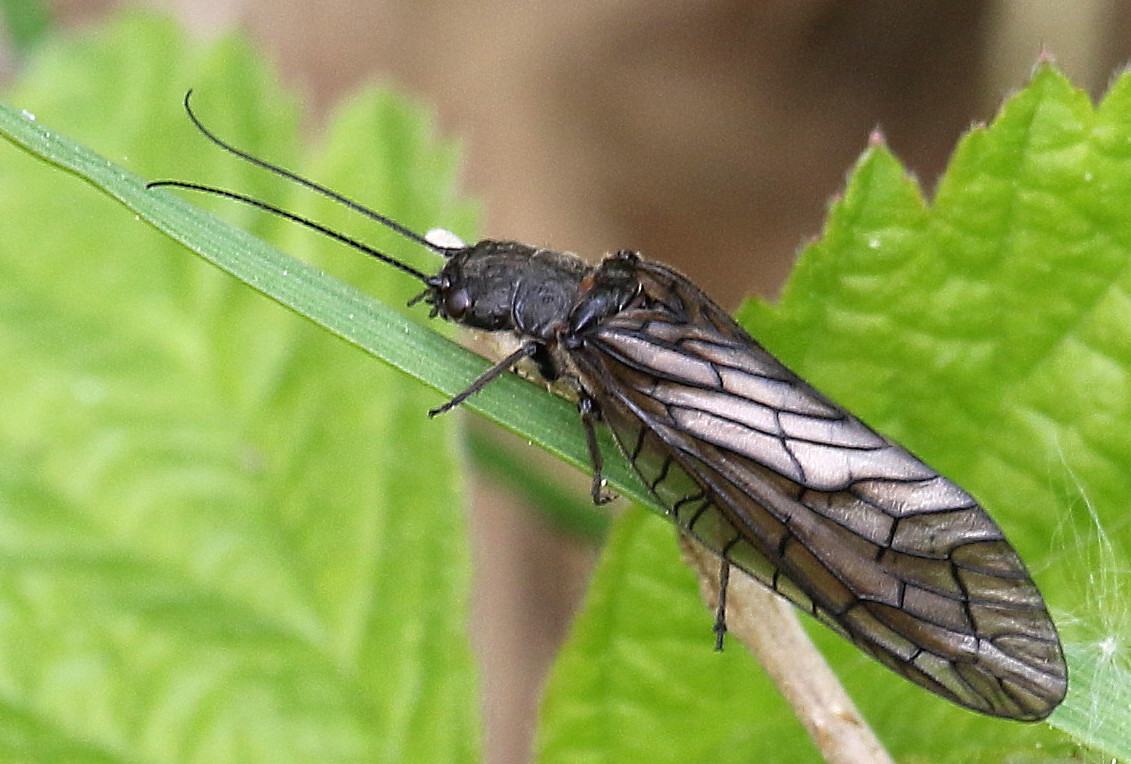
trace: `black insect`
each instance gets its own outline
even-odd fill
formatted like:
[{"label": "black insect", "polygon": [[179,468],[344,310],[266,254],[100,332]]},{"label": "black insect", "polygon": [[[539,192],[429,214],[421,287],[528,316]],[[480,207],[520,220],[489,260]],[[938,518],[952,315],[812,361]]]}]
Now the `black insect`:
[{"label": "black insect", "polygon": [[733,565],[781,594],[893,670],[945,698],[982,713],[1021,720],[1042,720],[1064,699],[1068,676],[1057,632],[1035,584],[997,525],[968,493],[822,395],[782,365],[695,285],[668,267],[622,250],[591,267],[574,255],[508,241],[484,240],[470,246],[436,234],[420,235],[325,188],[227,144],[204,127],[192,113],[186,96],[185,105],[194,124],[215,143],[243,158],[345,204],[445,257],[439,273],[428,275],[316,223],[239,194],[175,180],[151,184],[202,190],[250,203],[337,238],[419,279],[426,289],[414,299],[431,305],[431,315],[481,330],[511,332],[520,346],[430,415],[449,410],[524,359],[530,359],[544,378],[572,380],[593,466],[593,501],[604,502],[595,423],[603,420],[642,479],[680,528],[720,556],[724,573]]}]

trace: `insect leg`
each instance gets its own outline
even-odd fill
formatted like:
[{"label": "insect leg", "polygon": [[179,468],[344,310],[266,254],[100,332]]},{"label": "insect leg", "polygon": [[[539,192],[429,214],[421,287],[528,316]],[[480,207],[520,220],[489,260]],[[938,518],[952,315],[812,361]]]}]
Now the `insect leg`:
[{"label": "insect leg", "polygon": [[716,638],[715,645],[715,651],[722,651],[724,637],[727,630],[726,623],[726,602],[731,564],[725,557],[720,557],[719,589],[715,619],[713,630]]},{"label": "insect leg", "polygon": [[538,343],[530,341],[484,372],[469,384],[468,387],[440,406],[427,412],[429,417],[433,417],[439,414],[446,412],[465,401],[468,397],[480,390],[501,374],[509,370],[520,360],[533,356],[538,350]]},{"label": "insect leg", "polygon": [[602,474],[603,460],[597,439],[594,423],[599,419],[599,411],[593,398],[582,390],[579,395],[577,407],[580,414],[593,473],[593,480],[591,488],[591,496],[594,504],[599,505],[607,503],[612,500],[613,496],[602,491],[603,479]]}]

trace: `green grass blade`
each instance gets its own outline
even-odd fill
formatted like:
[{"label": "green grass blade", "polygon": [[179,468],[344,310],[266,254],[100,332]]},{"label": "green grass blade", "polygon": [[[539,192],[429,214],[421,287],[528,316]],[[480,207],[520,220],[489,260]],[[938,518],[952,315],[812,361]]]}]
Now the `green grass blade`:
[{"label": "green grass blade", "polygon": [[[344,339],[450,397],[465,388],[468,381],[487,368],[488,362],[437,332],[406,318],[395,310],[165,190],[146,190],[147,181],[36,121],[33,116],[0,101],[0,133],[30,153],[80,177],[219,268]],[[468,400],[464,406],[483,415],[580,468],[589,466],[574,406],[512,375],[505,376]],[[605,476],[618,491],[635,500],[650,503],[646,492],[623,459],[611,455]],[[607,454],[617,451],[605,435]]]}]

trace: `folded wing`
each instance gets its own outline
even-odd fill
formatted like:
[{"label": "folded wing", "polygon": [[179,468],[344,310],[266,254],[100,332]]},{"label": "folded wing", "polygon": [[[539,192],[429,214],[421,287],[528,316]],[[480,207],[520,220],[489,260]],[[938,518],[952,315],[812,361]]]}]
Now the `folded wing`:
[{"label": "folded wing", "polygon": [[1030,720],[1046,717],[1065,695],[1066,670],[1057,633],[1035,584],[996,524],[969,494],[814,390],[778,362],[687,280],[659,264],[642,263],[648,303],[605,320],[584,337],[584,352],[573,354],[580,380],[601,403],[602,414],[636,470],[684,530],[742,570],[774,589],[907,678],[960,704],[996,716]]}]

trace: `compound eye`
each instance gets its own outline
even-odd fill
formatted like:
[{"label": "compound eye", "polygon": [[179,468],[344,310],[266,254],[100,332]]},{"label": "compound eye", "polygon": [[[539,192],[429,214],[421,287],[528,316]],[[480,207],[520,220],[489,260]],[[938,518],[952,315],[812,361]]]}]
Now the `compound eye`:
[{"label": "compound eye", "polygon": [[459,288],[447,292],[444,296],[443,304],[445,316],[451,320],[458,321],[462,319],[471,306],[471,300],[466,288]]}]

